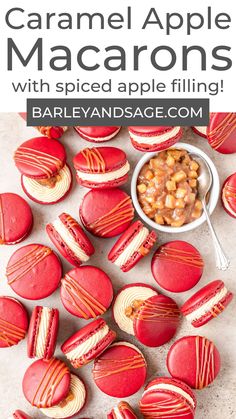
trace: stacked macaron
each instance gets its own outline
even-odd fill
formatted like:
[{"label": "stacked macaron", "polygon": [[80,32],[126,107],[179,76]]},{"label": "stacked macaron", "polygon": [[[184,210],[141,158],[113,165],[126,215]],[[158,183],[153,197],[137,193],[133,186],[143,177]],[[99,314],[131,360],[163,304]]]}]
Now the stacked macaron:
[{"label": "stacked macaron", "polygon": [[62,144],[55,140],[48,141],[47,137],[37,137],[24,142],[17,149],[14,155],[14,160],[17,167],[21,174],[21,183],[24,191],[29,198],[41,204],[54,204],[65,198],[71,189],[72,181],[72,177],[70,169],[66,162],[66,152]]},{"label": "stacked macaron", "polygon": [[136,149],[140,151],[147,152],[160,151],[168,148],[172,146],[182,137],[183,131],[181,127],[157,126],[129,126],[128,128],[130,137],[132,144]]},{"label": "stacked macaron", "polygon": [[100,143],[101,142],[105,142],[110,140],[114,138],[119,132],[121,128],[120,126],[107,126],[109,127],[103,126],[76,126],[74,127],[77,133],[84,139],[90,142]]}]

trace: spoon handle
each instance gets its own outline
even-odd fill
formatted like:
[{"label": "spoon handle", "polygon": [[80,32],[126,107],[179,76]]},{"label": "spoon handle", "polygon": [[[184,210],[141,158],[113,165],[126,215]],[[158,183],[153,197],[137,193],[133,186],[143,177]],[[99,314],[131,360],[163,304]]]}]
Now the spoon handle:
[{"label": "spoon handle", "polygon": [[210,218],[206,204],[205,199],[203,199],[202,202],[203,208],[206,218],[208,225],[212,235],[213,243],[215,249],[216,263],[217,268],[221,270],[226,270],[229,268],[230,262],[228,258],[225,254],[220,243],[213,226]]}]

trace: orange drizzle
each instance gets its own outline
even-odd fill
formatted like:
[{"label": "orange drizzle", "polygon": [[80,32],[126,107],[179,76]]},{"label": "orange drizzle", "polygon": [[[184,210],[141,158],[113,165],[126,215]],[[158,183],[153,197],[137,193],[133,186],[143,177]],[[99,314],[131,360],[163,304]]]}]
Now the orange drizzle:
[{"label": "orange drizzle", "polygon": [[118,406],[118,407],[122,414],[124,411],[128,411],[134,415],[134,412],[130,405],[126,402],[125,401],[121,401]]},{"label": "orange drizzle", "polygon": [[68,367],[61,361],[54,358],[49,361],[48,366],[37,388],[31,403],[39,408],[51,407],[52,405],[53,397],[56,391],[58,386],[61,382],[63,378],[69,371]]},{"label": "orange drizzle", "polygon": [[81,303],[87,309],[91,316],[91,317],[95,318],[99,315],[103,314],[107,309],[98,301],[94,298],[80,285],[73,279],[70,275],[66,274],[64,279],[62,279],[62,286],[66,291],[68,296],[68,300],[76,309],[84,319],[89,319],[90,317],[81,307]]},{"label": "orange drizzle", "polygon": [[220,313],[224,311],[225,307],[222,303],[219,302],[219,303],[214,306],[213,307],[210,311],[210,312],[213,317],[217,317]]},{"label": "orange drizzle", "polygon": [[134,215],[134,210],[132,206],[132,202],[130,197],[126,197],[110,211],[106,214],[95,221],[88,226],[94,233],[99,235],[104,236],[112,231],[116,229],[120,226],[132,220]]},{"label": "orange drizzle", "polygon": [[4,244],[5,242],[5,234],[4,217],[2,203],[2,199],[0,194],[0,244]]},{"label": "orange drizzle", "polygon": [[229,137],[234,130],[236,129],[236,113],[229,113],[220,123],[216,128],[215,128],[208,134],[209,138],[211,144],[214,149],[218,149]]},{"label": "orange drizzle", "polygon": [[[106,166],[105,161],[98,149],[96,148],[88,149],[90,148],[85,148],[85,149],[81,151],[81,153],[85,159],[90,173],[105,173],[106,169]],[[96,167],[97,165],[97,169]]]},{"label": "orange drizzle", "polygon": [[138,354],[131,357],[117,360],[111,359],[102,360],[98,359],[95,365],[94,372],[94,376],[95,380],[97,380],[127,371],[131,370],[136,369],[142,368],[146,366],[146,363],[143,357],[139,354]]},{"label": "orange drizzle", "polygon": [[151,322],[161,322],[159,323],[168,322],[178,322],[178,320],[180,316],[180,311],[176,306],[175,304],[171,303],[168,304],[159,302],[159,303],[148,302],[148,300],[145,300],[141,308],[143,308],[141,310],[136,312],[134,316],[136,319]]},{"label": "orange drizzle", "polygon": [[24,330],[15,325],[10,323],[7,321],[0,318],[0,340],[6,343],[8,347],[16,344],[25,337],[26,333],[26,330]]},{"label": "orange drizzle", "polygon": [[58,171],[62,168],[62,161],[55,157],[43,152],[37,150],[33,150],[30,148],[21,146],[18,149],[15,153],[14,158],[16,162],[18,162],[29,165],[30,166],[35,168],[39,168],[47,177],[48,178],[52,177],[53,173],[52,167],[50,166],[55,165]]},{"label": "orange drizzle", "polygon": [[68,214],[66,214],[65,223],[69,226],[67,227],[72,228],[78,226],[78,222]]},{"label": "orange drizzle", "polygon": [[[35,245],[35,247],[24,255],[21,259],[18,260],[6,269],[6,275],[8,278],[8,284],[11,284],[20,279],[24,276],[46,257],[51,254],[52,250],[49,248],[45,246],[42,247],[38,245]],[[11,279],[8,277],[12,276],[12,278]]]},{"label": "orange drizzle", "polygon": [[178,249],[163,246],[160,250],[156,253],[155,258],[172,261],[176,263],[184,264],[184,265],[196,267],[201,268],[203,267],[203,262],[199,254],[195,254],[189,251],[185,251]]},{"label": "orange drizzle", "polygon": [[196,383],[195,385],[197,389],[202,389],[212,382],[214,378],[214,343],[203,337],[196,336],[195,343],[196,341]]},{"label": "orange drizzle", "polygon": [[226,197],[228,201],[232,201],[235,202],[236,200],[236,188],[226,184],[225,189],[225,197]]},{"label": "orange drizzle", "polygon": [[191,413],[191,409],[187,402],[181,396],[177,396],[173,397],[172,395],[167,399],[162,401],[154,402],[149,404],[145,404],[140,401],[140,409],[145,419],[166,418],[181,417]]}]

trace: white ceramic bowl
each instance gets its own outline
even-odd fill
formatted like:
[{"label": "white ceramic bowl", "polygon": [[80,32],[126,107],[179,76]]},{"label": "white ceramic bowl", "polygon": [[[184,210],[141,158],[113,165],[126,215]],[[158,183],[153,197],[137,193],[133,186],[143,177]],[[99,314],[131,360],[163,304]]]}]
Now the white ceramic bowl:
[{"label": "white ceramic bowl", "polygon": [[[148,162],[153,157],[159,153],[157,152],[151,152],[143,155],[137,164],[133,173],[131,184],[131,194],[134,206],[139,215],[146,224],[155,229],[163,232],[170,233],[180,233],[190,231],[198,227],[206,221],[204,212],[201,217],[190,223],[184,225],[180,227],[173,227],[165,225],[160,225],[155,222],[148,217],[143,211],[139,203],[137,196],[137,182],[138,176],[144,164]],[[208,164],[211,170],[213,178],[212,188],[211,188],[208,205],[208,209],[210,214],[212,214],[217,204],[219,198],[220,192],[220,185],[219,176],[216,168],[214,164],[210,158],[200,149],[192,145],[184,143],[179,142],[170,148],[184,149],[199,156],[204,158]]]}]

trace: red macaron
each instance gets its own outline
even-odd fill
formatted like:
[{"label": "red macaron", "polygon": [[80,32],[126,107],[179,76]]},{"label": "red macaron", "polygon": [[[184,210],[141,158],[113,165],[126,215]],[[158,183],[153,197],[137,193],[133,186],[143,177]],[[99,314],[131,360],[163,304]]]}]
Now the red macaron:
[{"label": "red macaron", "polygon": [[225,210],[231,217],[236,218],[236,173],[234,173],[226,179],[223,185],[221,195],[222,204]]},{"label": "red macaron", "polygon": [[40,408],[47,408],[56,405],[66,398],[69,393],[71,376],[68,368],[64,362],[56,358],[52,358],[51,360],[38,360],[29,366],[24,375],[22,384],[23,392],[25,397],[31,405]]},{"label": "red macaron", "polygon": [[76,178],[79,184],[92,189],[94,188],[98,189],[111,188],[120,186],[127,182],[128,178],[128,174],[130,167],[126,154],[123,150],[115,147],[96,147],[92,148],[86,148],[82,150],[75,156],[73,161],[76,172]]},{"label": "red macaron", "polygon": [[212,319],[218,316],[227,306],[231,302],[233,295],[225,286],[224,282],[220,280],[216,280],[211,282],[202,288],[186,301],[182,307],[181,312],[194,327],[200,327],[207,323]]},{"label": "red macaron", "polygon": [[149,232],[149,230],[145,227],[141,221],[136,221],[124,232],[114,245],[108,255],[108,259],[117,266],[124,272],[131,270],[142,258],[148,254],[154,245],[157,238],[157,234],[153,231]]},{"label": "red macaron", "polygon": [[150,347],[157,347],[167,343],[171,339],[172,339],[176,332],[180,322],[180,311],[175,301],[169,297],[162,295],[156,295],[144,301],[134,316],[134,330],[136,338],[143,344]]},{"label": "red macaron", "polygon": [[134,210],[130,196],[119,188],[112,188],[114,189],[94,190],[89,191],[84,197],[80,207],[80,217],[82,222],[86,229],[96,236],[107,238],[116,236],[124,232],[130,225],[134,217]]},{"label": "red macaron", "polygon": [[167,360],[167,367],[172,377],[183,381],[191,387],[200,390],[212,383],[219,373],[221,364],[219,352],[213,342],[202,336],[185,336],[176,341],[171,347],[168,353]]},{"label": "red macaron", "polygon": [[118,134],[121,128],[120,126],[106,126],[108,127],[102,126],[75,126],[74,128],[79,135],[84,139],[91,142],[103,142],[108,141],[112,139]]},{"label": "red macaron", "polygon": [[93,266],[83,266],[72,270],[67,273],[61,282],[61,299],[64,306],[70,313],[78,317],[86,319],[95,318],[105,313],[111,304],[113,297],[113,289],[111,281],[107,274],[102,270]]},{"label": "red macaron", "polygon": [[79,368],[95,359],[111,345],[116,337],[116,333],[112,330],[109,327],[103,319],[99,317],[99,319],[93,321],[81,329],[64,342],[61,349],[74,368]]},{"label": "red macaron", "polygon": [[7,244],[9,245],[18,243],[23,240],[28,236],[31,231],[33,224],[33,215],[30,207],[26,201],[20,196],[14,193],[1,193],[0,196],[0,244]]},{"label": "red macaron", "polygon": [[36,306],[33,311],[31,317],[28,334],[27,345],[28,353],[28,357],[32,358],[51,359],[54,354],[56,343],[58,331],[59,321],[59,311],[55,308],[51,308],[40,306]]},{"label": "red macaron", "polygon": [[26,310],[22,303],[21,303],[16,299],[11,297],[5,296],[0,296],[0,348],[10,347],[17,344],[25,338],[28,328],[28,315]]},{"label": "red macaron", "polygon": [[119,398],[128,397],[137,392],[143,385],[145,381],[147,368],[145,359],[140,350],[135,346],[127,342],[118,342],[113,344],[94,362],[93,373],[93,377],[96,384],[101,391],[110,396]]},{"label": "red macaron", "polygon": [[12,418],[15,419],[33,419],[32,417],[28,415],[24,412],[20,410],[16,410],[13,414]]},{"label": "red macaron", "polygon": [[129,126],[128,128],[131,141],[133,146],[140,151],[147,152],[160,151],[168,148],[172,146],[182,137],[183,133],[183,129],[180,127],[156,126]]},{"label": "red macaron", "polygon": [[126,402],[125,401],[121,401],[117,406],[113,408],[109,414],[107,414],[107,419],[137,419],[137,417],[134,411],[130,405]]},{"label": "red macaron", "polygon": [[212,113],[210,117],[210,121],[207,130],[207,138],[210,145],[213,149],[223,154],[227,154],[236,153],[236,113]]},{"label": "red macaron", "polygon": [[55,140],[48,141],[47,137],[36,137],[25,142],[19,146],[14,155],[15,164],[22,175],[21,182],[24,192],[34,201],[43,204],[53,204],[65,198],[72,186],[72,178],[71,171],[68,165],[66,165],[66,153],[62,144]]},{"label": "red macaron", "polygon": [[207,126],[192,126],[192,129],[195,133],[204,138],[207,138]]},{"label": "red macaron", "polygon": [[10,258],[7,265],[6,272],[8,283],[16,294],[24,298],[32,300],[36,300],[45,298],[52,294],[57,288],[62,276],[62,269],[60,261],[56,254],[48,247],[41,244],[30,244],[17,249]]},{"label": "red macaron", "polygon": [[[49,139],[53,139],[57,140],[58,139],[67,131],[68,127],[66,126],[36,126],[35,128],[43,135],[49,138]],[[19,113],[19,114],[26,122],[27,118],[27,113]]]},{"label": "red macaron", "polygon": [[204,263],[198,250],[190,244],[184,241],[175,240],[177,241],[167,242],[158,248],[153,257],[151,266],[153,277],[160,286],[166,290],[173,292],[181,292],[189,290],[196,285],[202,276]]},{"label": "red macaron", "polygon": [[70,263],[74,266],[77,267],[84,263],[88,261],[95,251],[95,250],[91,242],[77,221],[68,214],[66,213],[61,213],[54,222],[47,224],[46,229],[48,235],[62,256]]},{"label": "red macaron", "polygon": [[146,419],[152,419],[156,418],[165,419],[163,418],[174,419],[180,418],[187,419],[194,419],[196,406],[196,398],[193,392],[189,386],[179,380],[167,377],[159,377],[152,380],[146,387],[139,404],[142,415]]}]

